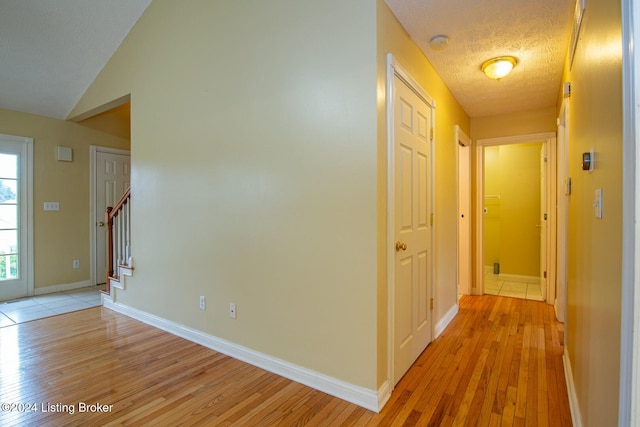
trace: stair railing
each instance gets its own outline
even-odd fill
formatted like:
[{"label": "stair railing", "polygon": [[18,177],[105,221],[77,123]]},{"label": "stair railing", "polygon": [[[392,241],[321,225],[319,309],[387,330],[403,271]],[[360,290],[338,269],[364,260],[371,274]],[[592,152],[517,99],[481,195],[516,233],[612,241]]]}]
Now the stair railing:
[{"label": "stair railing", "polygon": [[131,249],[130,244],[131,228],[130,224],[131,216],[131,205],[130,201],[131,195],[131,190],[129,187],[114,207],[107,207],[105,218],[107,225],[107,239],[108,269],[105,293],[110,294],[110,283],[111,279],[115,279],[119,280],[118,274],[120,266],[130,266],[131,262]]}]

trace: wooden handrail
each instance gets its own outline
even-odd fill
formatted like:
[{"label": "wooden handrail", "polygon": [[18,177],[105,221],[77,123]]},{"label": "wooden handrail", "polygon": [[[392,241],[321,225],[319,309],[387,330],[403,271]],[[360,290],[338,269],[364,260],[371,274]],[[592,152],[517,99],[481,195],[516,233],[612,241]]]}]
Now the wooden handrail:
[{"label": "wooden handrail", "polygon": [[128,203],[131,197],[131,188],[129,187],[114,207],[107,207],[105,215],[105,221],[107,225],[107,242],[108,264],[105,293],[110,295],[110,280],[114,275],[114,259],[113,255],[114,251],[114,239],[113,232],[114,220],[122,210],[124,206]]},{"label": "wooden handrail", "polygon": [[[107,208],[107,213],[108,211],[112,217],[118,216],[117,215],[122,208],[128,201],[130,198],[131,190],[130,186],[112,209],[111,207],[111,211],[110,210],[110,208]],[[111,215],[110,211],[111,212],[113,212]]]}]

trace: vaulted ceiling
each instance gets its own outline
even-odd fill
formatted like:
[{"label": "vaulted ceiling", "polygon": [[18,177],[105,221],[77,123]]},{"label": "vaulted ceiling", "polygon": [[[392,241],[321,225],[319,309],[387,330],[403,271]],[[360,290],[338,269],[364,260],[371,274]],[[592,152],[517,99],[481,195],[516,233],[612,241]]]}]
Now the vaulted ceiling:
[{"label": "vaulted ceiling", "polygon": [[[440,75],[469,115],[475,117],[537,109],[555,105],[571,28],[573,0],[385,0],[388,5]],[[31,0],[9,1],[0,1],[0,108],[64,119],[115,51],[152,0]],[[513,55],[519,61],[513,73],[499,82],[488,79],[479,69],[484,60],[503,55]],[[430,48],[430,39],[437,35],[446,35],[449,39],[448,47],[440,52]]]},{"label": "vaulted ceiling", "polygon": [[114,53],[151,1],[150,0],[1,0],[0,5],[0,108],[65,119],[79,99]]}]

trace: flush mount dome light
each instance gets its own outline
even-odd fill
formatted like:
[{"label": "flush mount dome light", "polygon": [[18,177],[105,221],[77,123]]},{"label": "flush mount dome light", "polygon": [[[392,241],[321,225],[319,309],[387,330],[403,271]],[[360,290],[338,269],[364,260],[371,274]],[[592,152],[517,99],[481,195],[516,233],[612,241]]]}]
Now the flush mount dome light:
[{"label": "flush mount dome light", "polygon": [[499,80],[509,74],[513,68],[516,64],[516,58],[509,56],[504,56],[502,57],[497,57],[489,60],[483,63],[481,69],[488,77],[492,79]]}]

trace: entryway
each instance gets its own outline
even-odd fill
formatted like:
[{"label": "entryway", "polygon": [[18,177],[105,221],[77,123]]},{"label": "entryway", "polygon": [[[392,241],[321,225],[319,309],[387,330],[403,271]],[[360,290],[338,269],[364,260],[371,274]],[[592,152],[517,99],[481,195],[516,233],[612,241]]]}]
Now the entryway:
[{"label": "entryway", "polygon": [[389,265],[390,373],[391,387],[397,383],[431,341],[433,332],[431,304],[433,275],[432,211],[432,154],[434,111],[434,102],[409,74],[388,55],[388,115],[387,122],[389,127],[388,196],[388,243]]},{"label": "entryway", "polygon": [[105,222],[105,213],[108,206],[113,207],[130,186],[130,151],[101,147],[91,146],[90,150],[91,160],[91,200],[92,204],[91,253],[92,264],[91,273],[92,284],[105,284],[107,275],[107,230]]},{"label": "entryway", "polygon": [[555,133],[479,140],[477,150],[477,195],[478,217],[476,222],[478,233],[477,241],[481,243],[478,248],[477,293],[481,293],[542,301],[555,301],[555,193]]},{"label": "entryway", "polygon": [[6,135],[0,135],[0,301],[23,297],[33,293],[33,248],[32,225],[33,221],[32,204],[33,185],[32,178],[33,139],[29,138]]}]

